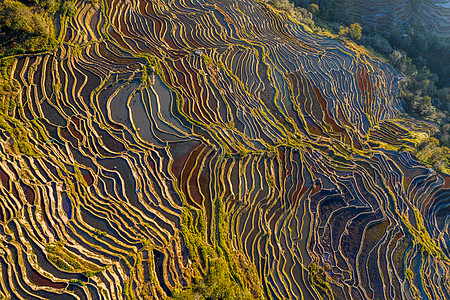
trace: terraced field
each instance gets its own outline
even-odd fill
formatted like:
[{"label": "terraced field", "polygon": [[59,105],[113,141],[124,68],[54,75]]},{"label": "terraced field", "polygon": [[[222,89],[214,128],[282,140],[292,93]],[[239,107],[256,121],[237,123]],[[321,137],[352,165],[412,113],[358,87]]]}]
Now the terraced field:
[{"label": "terraced field", "polygon": [[313,35],[261,1],[143,0],[107,0],[99,4],[78,0],[76,15],[62,23],[60,37],[63,42],[54,53],[16,57],[10,67],[10,79],[18,89],[17,104],[2,96],[0,176],[0,298],[22,299],[166,299],[176,290],[194,284],[195,278],[208,276],[208,265],[220,257],[227,261],[232,278],[256,298],[261,296],[252,286],[261,285],[266,299],[450,299],[450,176],[421,165],[410,153],[399,151],[434,131],[432,125],[406,118],[397,97],[401,74],[358,49],[346,47],[329,38]]},{"label": "terraced field", "polygon": [[319,0],[321,7],[334,9],[336,14],[348,21],[356,21],[361,23],[366,30],[370,31],[374,30],[382,33],[389,32],[395,29],[401,32],[409,28],[413,25],[425,29],[427,34],[439,36],[439,38],[450,38],[450,2],[446,0],[423,0],[419,1],[411,0],[388,0],[384,1],[362,0]]}]

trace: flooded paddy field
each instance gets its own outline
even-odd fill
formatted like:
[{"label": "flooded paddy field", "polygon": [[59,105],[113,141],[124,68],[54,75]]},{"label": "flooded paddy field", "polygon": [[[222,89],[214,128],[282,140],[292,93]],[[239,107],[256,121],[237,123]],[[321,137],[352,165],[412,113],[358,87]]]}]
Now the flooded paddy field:
[{"label": "flooded paddy field", "polygon": [[[10,77],[20,88],[18,103],[0,124],[0,298],[25,299],[167,299],[207,275],[215,261],[225,259],[229,277],[251,291],[252,298],[285,299],[450,299],[450,234],[449,230],[450,176],[421,165],[415,157],[400,147],[413,146],[417,133],[434,131],[428,125],[404,117],[398,97],[400,73],[361,50],[350,48],[329,37],[315,35],[261,1],[193,1],[108,0],[99,5],[86,1],[76,1],[77,12],[63,27],[62,43],[54,52],[15,57]],[[27,137],[26,147],[17,137]]]}]

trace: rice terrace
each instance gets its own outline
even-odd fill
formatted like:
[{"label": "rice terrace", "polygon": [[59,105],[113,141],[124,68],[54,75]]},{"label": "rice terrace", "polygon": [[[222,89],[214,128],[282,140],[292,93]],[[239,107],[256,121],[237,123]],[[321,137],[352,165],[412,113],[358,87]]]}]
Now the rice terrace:
[{"label": "rice terrace", "polygon": [[437,124],[408,115],[399,97],[405,76],[385,60],[354,43],[309,28],[267,1],[247,0],[79,0],[71,3],[70,13],[56,13],[51,25],[56,43],[44,51],[13,53],[1,59],[2,84],[9,86],[0,95],[0,299],[450,299],[450,165],[436,168],[411,149],[437,132]]}]

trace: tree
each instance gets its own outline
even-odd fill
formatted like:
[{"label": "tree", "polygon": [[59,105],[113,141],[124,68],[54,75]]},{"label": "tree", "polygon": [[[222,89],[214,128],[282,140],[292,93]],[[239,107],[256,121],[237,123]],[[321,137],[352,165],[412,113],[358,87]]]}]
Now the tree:
[{"label": "tree", "polygon": [[339,31],[339,35],[342,36],[346,36],[348,34],[349,30],[349,28],[344,26],[340,26]]},{"label": "tree", "polygon": [[355,24],[351,24],[350,27],[349,33],[352,39],[357,40],[359,40],[361,38],[362,34],[362,28],[359,23],[353,23]]},{"label": "tree", "polygon": [[31,34],[34,33],[33,14],[29,8],[22,3],[17,1],[5,1],[0,4],[0,25],[4,30],[8,30],[14,32],[21,33],[19,32]]}]

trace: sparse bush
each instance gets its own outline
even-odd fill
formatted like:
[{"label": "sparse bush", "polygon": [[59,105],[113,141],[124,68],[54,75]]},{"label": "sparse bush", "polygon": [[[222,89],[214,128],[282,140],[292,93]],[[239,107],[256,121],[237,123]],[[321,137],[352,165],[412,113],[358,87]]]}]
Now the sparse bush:
[{"label": "sparse bush", "polygon": [[107,233],[102,231],[99,229],[95,229],[95,234],[99,236],[106,236],[107,234]]}]

